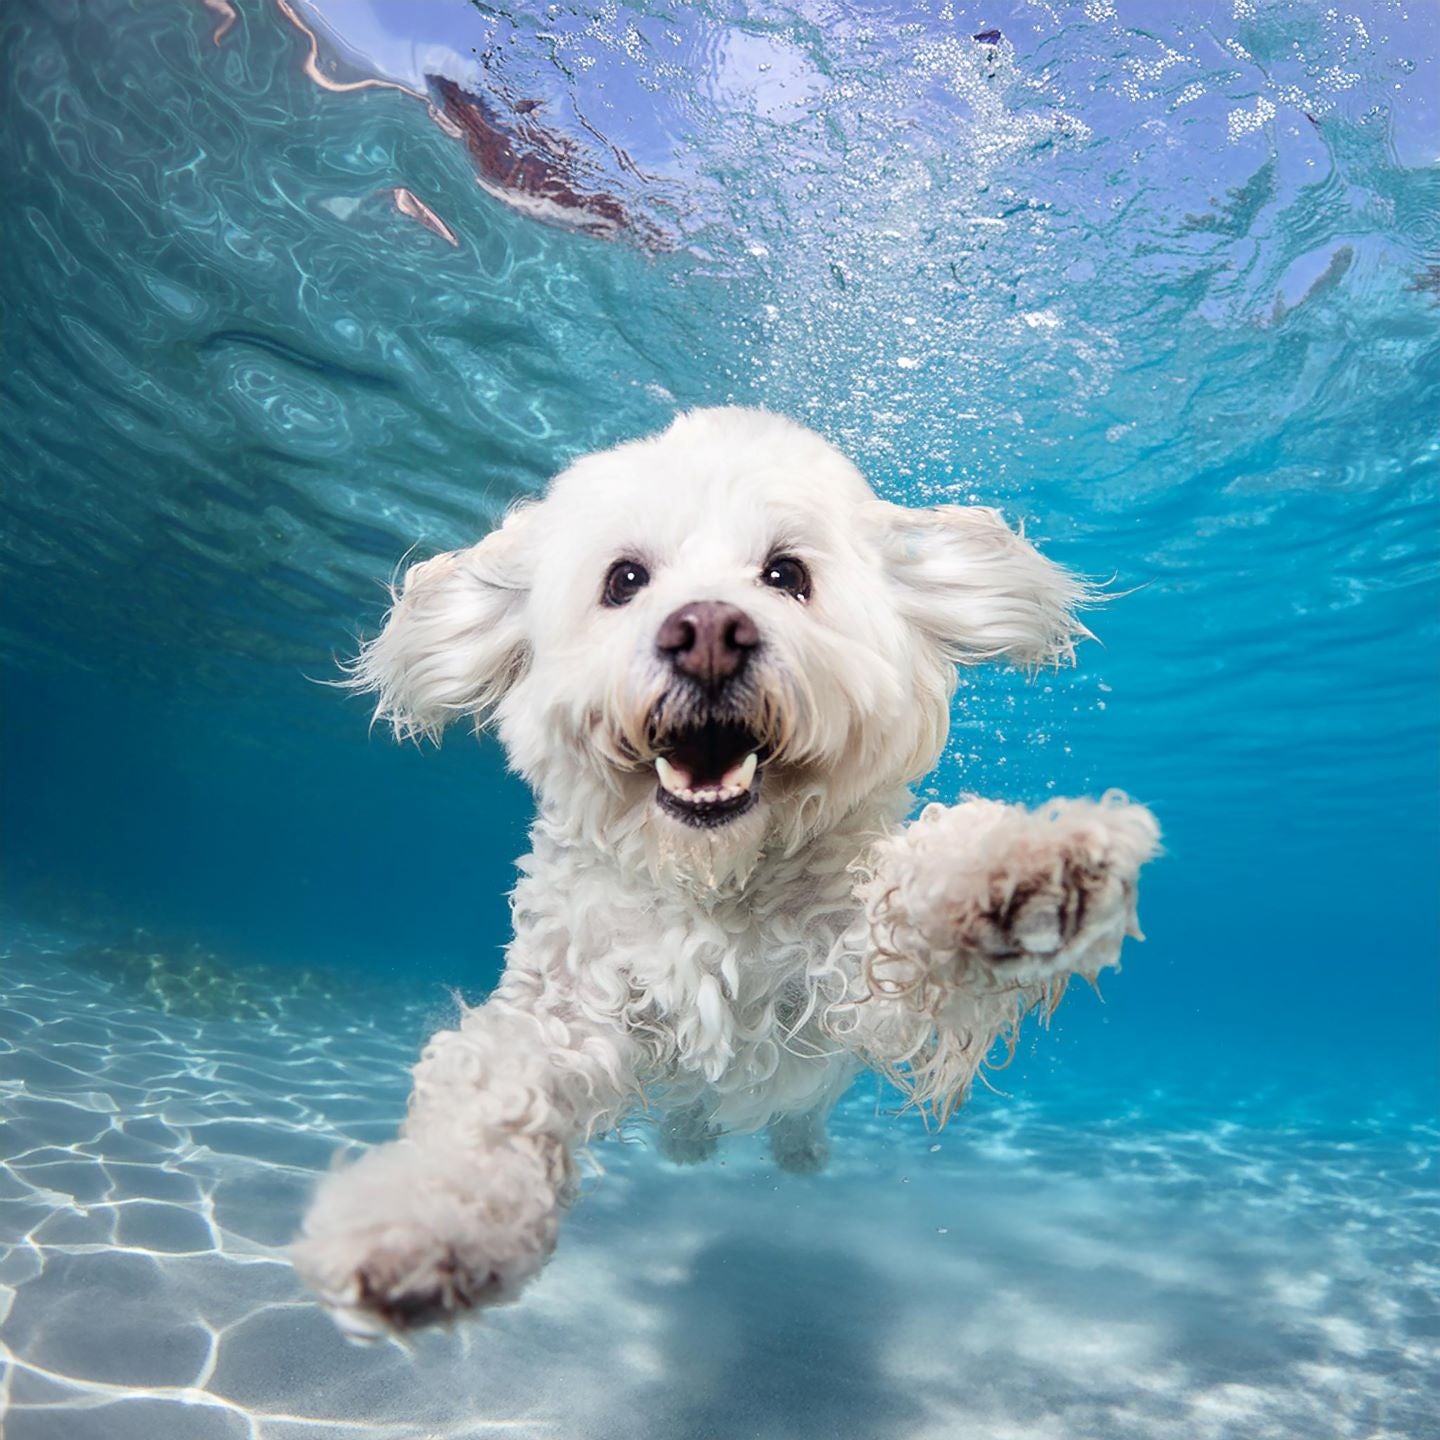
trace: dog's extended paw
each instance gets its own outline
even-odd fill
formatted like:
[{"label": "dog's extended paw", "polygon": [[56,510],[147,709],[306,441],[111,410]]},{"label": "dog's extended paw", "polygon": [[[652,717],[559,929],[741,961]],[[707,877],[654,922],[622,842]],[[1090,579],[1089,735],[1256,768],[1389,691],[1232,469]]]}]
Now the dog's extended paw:
[{"label": "dog's extended paw", "polygon": [[334,1171],[322,1181],[291,1256],[298,1270],[331,1310],[340,1328],[353,1339],[377,1339],[386,1333],[446,1321],[470,1309],[512,1300],[553,1251],[563,1199],[553,1159],[536,1147],[512,1141],[483,1156],[438,1154],[403,1140],[368,1151],[355,1163]]},{"label": "dog's extended paw", "polygon": [[890,975],[896,988],[919,989],[978,970],[1024,985],[1068,971],[1091,975],[1116,962],[1126,934],[1141,937],[1134,912],[1139,868],[1158,851],[1159,829],[1150,811],[1111,791],[1101,801],[1061,800],[1031,812],[1021,806],[974,800],[952,808],[931,805],[911,828],[886,845],[866,898],[872,929],[883,961],[874,968],[882,986]]},{"label": "dog's extended paw", "polygon": [[960,919],[952,940],[958,950],[976,956],[994,968],[1039,978],[1080,941],[1093,941],[1103,935],[1117,943],[1128,934],[1140,935],[1132,923],[1135,887],[1133,876],[1120,875],[1080,847],[1055,857],[1051,863],[1018,877],[1007,867],[993,873],[987,898]]}]

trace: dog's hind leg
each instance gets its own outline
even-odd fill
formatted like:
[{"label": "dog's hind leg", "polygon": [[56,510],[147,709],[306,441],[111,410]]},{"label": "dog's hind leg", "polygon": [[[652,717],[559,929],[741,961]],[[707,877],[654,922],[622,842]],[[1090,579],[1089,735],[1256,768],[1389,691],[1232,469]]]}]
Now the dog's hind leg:
[{"label": "dog's hind leg", "polygon": [[828,1162],[830,1149],[826,1125],[831,1103],[827,1102],[810,1110],[780,1116],[769,1123],[768,1134],[772,1157],[781,1169],[792,1174],[814,1174],[824,1169]]},{"label": "dog's hind leg", "polygon": [[710,1119],[711,1109],[703,1100],[662,1114],[657,1123],[658,1148],[663,1157],[673,1163],[685,1165],[702,1163],[714,1156],[721,1131]]}]

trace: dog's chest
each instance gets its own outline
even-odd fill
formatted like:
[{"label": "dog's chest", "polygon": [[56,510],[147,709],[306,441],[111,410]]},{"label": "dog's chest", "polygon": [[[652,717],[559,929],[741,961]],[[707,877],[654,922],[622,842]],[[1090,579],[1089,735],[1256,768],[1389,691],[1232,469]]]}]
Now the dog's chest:
[{"label": "dog's chest", "polygon": [[544,969],[546,990],[565,989],[582,1012],[620,1024],[644,1049],[651,1074],[683,1086],[691,1080],[726,1093],[791,1087],[828,1052],[813,1024],[815,1006],[809,974],[851,923],[855,913],[848,876],[840,867],[725,901],[656,889],[601,867],[588,867],[544,882],[533,871],[516,891],[517,961]]}]

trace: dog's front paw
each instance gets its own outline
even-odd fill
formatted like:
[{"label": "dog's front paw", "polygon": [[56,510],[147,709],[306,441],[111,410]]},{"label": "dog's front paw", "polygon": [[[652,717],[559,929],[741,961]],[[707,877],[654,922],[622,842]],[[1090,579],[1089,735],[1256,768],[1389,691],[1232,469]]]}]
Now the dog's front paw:
[{"label": "dog's front paw", "polygon": [[[1019,984],[1041,981],[1063,971],[1094,975],[1117,960],[1125,935],[1140,936],[1134,910],[1140,866],[1157,852],[1159,831],[1151,812],[1111,791],[1101,801],[1061,800],[1031,812],[1023,807],[976,800],[951,808],[934,806],[888,847],[866,902],[876,947],[896,976],[921,993],[939,983],[942,989],[975,970]],[[885,961],[874,968],[882,978],[887,974]],[[917,961],[923,973],[910,979]]]},{"label": "dog's front paw", "polygon": [[1078,941],[1087,944],[1105,936],[1117,946],[1127,933],[1140,935],[1133,925],[1135,877],[1116,871],[1082,845],[1064,849],[1045,864],[1016,871],[1010,863],[993,872],[985,899],[961,916],[952,938],[957,949],[1015,977],[1038,978],[1055,967],[1062,956],[1074,955]]},{"label": "dog's front paw", "polygon": [[556,1160],[536,1146],[513,1141],[479,1156],[436,1153],[404,1140],[369,1151],[353,1164],[332,1172],[321,1184],[291,1255],[298,1270],[330,1309],[341,1329],[354,1339],[376,1339],[386,1333],[449,1320],[470,1309],[512,1300],[552,1253],[563,1201]]}]

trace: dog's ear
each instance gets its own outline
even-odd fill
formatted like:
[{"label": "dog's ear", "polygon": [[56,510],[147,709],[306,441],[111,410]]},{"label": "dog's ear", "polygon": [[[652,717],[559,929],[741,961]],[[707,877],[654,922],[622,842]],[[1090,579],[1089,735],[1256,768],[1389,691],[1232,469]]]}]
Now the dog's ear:
[{"label": "dog's ear", "polygon": [[377,694],[375,719],[388,721],[399,739],[424,735],[436,740],[451,721],[468,714],[483,722],[526,668],[528,651],[522,613],[532,567],[527,540],[536,506],[513,510],[501,527],[470,548],[444,553],[410,567],[398,589],[391,588],[392,605],[381,632],[363,645],[345,683],[354,690]]},{"label": "dog's ear", "polygon": [[1000,658],[1026,667],[1073,662],[1075,642],[1093,636],[1076,617],[1077,609],[1100,598],[1086,582],[1045,558],[991,508],[948,505],[922,509],[877,502],[876,514],[884,563],[896,590],[901,613],[940,647],[947,658],[958,665]]}]

